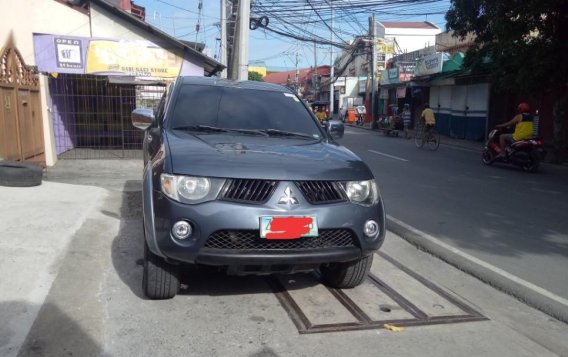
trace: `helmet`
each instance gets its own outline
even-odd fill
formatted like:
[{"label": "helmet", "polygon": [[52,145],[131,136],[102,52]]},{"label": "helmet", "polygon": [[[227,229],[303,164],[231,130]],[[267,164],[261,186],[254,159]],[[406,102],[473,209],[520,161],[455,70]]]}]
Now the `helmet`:
[{"label": "helmet", "polygon": [[524,102],[522,103],[520,103],[517,108],[518,113],[529,113],[530,111],[530,105]]}]

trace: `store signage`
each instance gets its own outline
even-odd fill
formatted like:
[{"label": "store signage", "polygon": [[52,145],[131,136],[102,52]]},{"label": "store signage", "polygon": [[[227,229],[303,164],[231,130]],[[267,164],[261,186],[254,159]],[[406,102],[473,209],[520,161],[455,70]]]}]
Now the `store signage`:
[{"label": "store signage", "polygon": [[62,68],[73,68],[78,69],[83,68],[82,42],[77,39],[70,39],[66,38],[56,37],[54,40],[57,62],[57,67]]},{"label": "store signage", "polygon": [[122,75],[148,77],[157,77],[172,78],[178,76],[181,68],[181,58],[170,52],[144,41],[124,41],[102,40],[91,40],[88,47],[85,73],[89,74],[106,73],[118,73]]},{"label": "store signage", "polygon": [[395,52],[395,45],[393,40],[389,39],[378,39],[376,43],[379,53],[386,54],[394,54]]},{"label": "store signage", "polygon": [[416,76],[421,76],[434,74],[442,71],[443,59],[443,53],[436,53],[424,57],[417,61],[415,73]]},{"label": "store signage", "polygon": [[416,64],[412,62],[400,62],[402,63],[398,63],[399,73],[399,80],[402,81],[409,81],[414,77]]},{"label": "store signage", "polygon": [[361,93],[366,92],[367,81],[367,77],[359,77],[358,80],[358,92]]},{"label": "store signage", "polygon": [[345,86],[346,84],[346,78],[344,77],[338,77],[334,83],[334,86]]},{"label": "store signage", "polygon": [[384,85],[389,84],[388,71],[389,70],[383,69],[385,70],[380,71],[380,75],[378,76],[380,85]]},{"label": "store signage", "polygon": [[174,78],[180,75],[203,75],[202,69],[178,55],[149,41],[133,40],[95,39],[91,38],[42,34],[34,34],[34,49],[37,67],[40,72],[87,74],[114,76],[112,75],[157,78]]},{"label": "store signage", "polygon": [[399,68],[397,67],[393,68],[388,69],[388,78],[391,83],[393,80],[397,80],[399,76]]}]

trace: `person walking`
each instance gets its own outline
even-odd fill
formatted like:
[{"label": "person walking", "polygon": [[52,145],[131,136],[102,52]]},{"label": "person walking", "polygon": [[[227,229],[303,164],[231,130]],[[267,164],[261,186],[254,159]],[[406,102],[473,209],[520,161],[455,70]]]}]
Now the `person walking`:
[{"label": "person walking", "polygon": [[404,103],[404,107],[402,115],[404,132],[405,138],[410,139],[409,129],[411,124],[411,115],[410,106],[407,102],[405,105]]}]

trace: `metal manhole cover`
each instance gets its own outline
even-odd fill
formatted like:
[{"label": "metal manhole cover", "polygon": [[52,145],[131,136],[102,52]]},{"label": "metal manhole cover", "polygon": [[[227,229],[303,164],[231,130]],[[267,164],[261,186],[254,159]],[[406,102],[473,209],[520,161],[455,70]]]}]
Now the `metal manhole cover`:
[{"label": "metal manhole cover", "polygon": [[357,288],[341,290],[329,288],[319,283],[317,277],[309,275],[270,277],[268,281],[279,301],[290,317],[301,334],[384,328],[385,324],[401,327],[468,322],[487,320],[483,315],[415,272],[410,270],[394,259],[382,252],[378,252],[367,281]]}]

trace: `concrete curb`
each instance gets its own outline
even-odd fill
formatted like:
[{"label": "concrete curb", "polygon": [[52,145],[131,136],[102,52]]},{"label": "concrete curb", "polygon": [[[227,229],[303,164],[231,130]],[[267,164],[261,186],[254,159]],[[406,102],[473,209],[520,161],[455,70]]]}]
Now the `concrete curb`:
[{"label": "concrete curb", "polygon": [[565,323],[568,323],[568,306],[553,298],[542,294],[512,279],[510,279],[472,260],[465,258],[454,251],[437,243],[406,226],[401,222],[392,217],[387,217],[387,229],[396,234],[418,248],[431,254],[459,269],[500,290],[514,297],[530,306],[539,310]]}]

